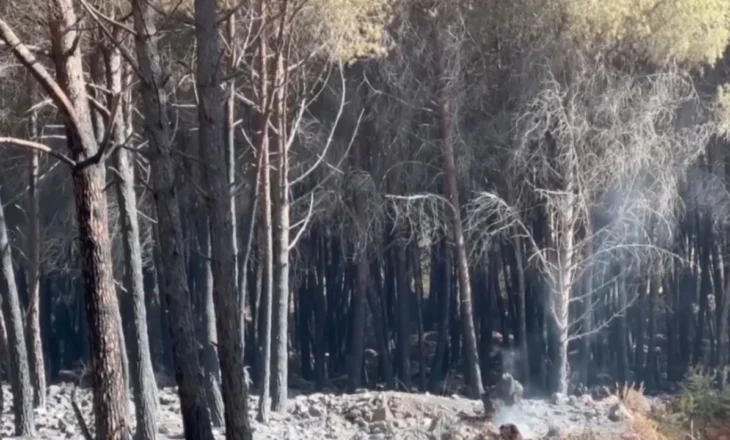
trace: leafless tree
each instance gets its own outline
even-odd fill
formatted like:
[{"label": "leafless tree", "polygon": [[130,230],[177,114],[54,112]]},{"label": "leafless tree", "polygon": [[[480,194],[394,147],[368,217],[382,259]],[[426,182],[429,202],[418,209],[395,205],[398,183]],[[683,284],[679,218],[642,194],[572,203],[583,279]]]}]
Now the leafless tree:
[{"label": "leafless tree", "polygon": [[34,435],[33,393],[21,307],[15,276],[15,270],[13,265],[12,250],[9,239],[4,209],[0,208],[0,244],[2,271],[0,278],[3,284],[2,289],[2,314],[7,325],[8,349],[11,382],[13,393],[13,402],[16,436]]},{"label": "leafless tree", "polygon": [[[491,233],[518,230],[517,235],[527,239],[535,263],[543,274],[552,294],[548,306],[556,331],[559,352],[553,376],[553,387],[565,393],[568,385],[567,342],[604,327],[608,322],[592,324],[592,328],[576,331],[582,319],[570,320],[571,303],[587,299],[593,292],[574,295],[587,272],[608,274],[619,261],[619,277],[624,280],[637,264],[657,255],[672,255],[671,251],[646,233],[648,223],[658,221],[671,234],[674,225],[666,222],[673,217],[677,196],[678,182],[689,165],[701,152],[714,130],[711,123],[703,122],[702,106],[689,77],[676,70],[662,73],[625,72],[577,53],[568,56],[551,52],[541,62],[528,66],[514,86],[522,98],[512,114],[513,127],[509,128],[514,144],[510,165],[511,175],[527,177],[523,192],[542,206],[544,242],[539,243],[518,206],[490,193],[482,192],[471,201],[471,230]],[[632,300],[623,298],[623,308],[613,316],[621,316]],[[592,305],[584,313],[593,314]]]},{"label": "leafless tree", "polygon": [[150,145],[151,154],[150,160],[152,187],[154,193],[157,216],[157,238],[160,251],[158,280],[163,301],[170,311],[169,325],[173,343],[173,353],[180,396],[185,438],[211,440],[213,436],[203,383],[199,376],[199,359],[187,282],[187,277],[180,206],[176,185],[176,172],[173,157],[169,93],[167,81],[169,73],[162,63],[157,26],[158,16],[155,4],[144,0],[132,0],[131,4],[134,18],[136,56],[145,118],[145,133]]},{"label": "leafless tree", "polygon": [[53,155],[72,167],[83,267],[83,275],[87,296],[87,318],[91,332],[91,352],[92,356],[96,434],[99,438],[120,439],[128,434],[129,425],[126,419],[127,395],[120,369],[119,311],[115,291],[112,270],[111,249],[106,208],[104,160],[108,154],[107,144],[99,144],[96,139],[92,122],[83,70],[81,47],[77,44],[78,32],[75,28],[77,17],[73,4],[65,0],[58,0],[49,5],[51,14],[49,26],[51,32],[57,82],[4,21],[0,21],[0,38],[11,48],[16,59],[27,68],[50,96],[64,117],[71,157],[55,152],[44,145],[25,142],[26,146]]}]

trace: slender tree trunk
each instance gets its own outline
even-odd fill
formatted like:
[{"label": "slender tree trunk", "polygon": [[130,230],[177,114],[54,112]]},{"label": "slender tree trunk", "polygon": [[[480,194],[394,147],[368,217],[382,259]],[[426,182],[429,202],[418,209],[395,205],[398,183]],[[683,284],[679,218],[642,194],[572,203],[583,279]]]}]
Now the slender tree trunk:
[{"label": "slender tree trunk", "polygon": [[[132,312],[131,331],[127,333],[127,342],[131,353],[130,374],[134,392],[135,413],[137,424],[136,435],[138,440],[151,440],[156,438],[157,432],[156,416],[157,412],[157,387],[152,364],[147,323],[140,231],[137,212],[137,198],[134,186],[134,166],[129,153],[125,148],[116,148],[114,156],[114,165],[117,175],[115,186],[119,208],[123,249],[125,258],[124,279],[125,290],[123,304],[128,304]],[[123,94],[123,66],[121,56],[117,48],[106,48],[104,56],[106,67],[107,87],[112,95]],[[115,146],[124,145],[128,130],[122,110],[117,112],[113,121],[111,140]],[[109,109],[114,105],[110,96]],[[126,97],[124,106],[128,105]]]},{"label": "slender tree trunk", "polygon": [[435,55],[439,78],[438,116],[440,141],[443,158],[443,166],[450,209],[452,232],[455,248],[459,286],[459,291],[465,360],[469,393],[473,397],[479,397],[484,391],[481,375],[473,317],[472,298],[467,256],[461,220],[459,195],[452,139],[452,119],[447,74],[444,60],[442,36],[437,23],[432,23],[432,36],[435,47]]},{"label": "slender tree trunk", "polygon": [[411,244],[412,251],[408,253],[411,255],[411,260],[415,289],[417,308],[418,342],[419,346],[418,350],[419,362],[419,389],[423,392],[427,391],[426,375],[424,337],[424,332],[423,301],[424,297],[423,278],[421,263],[421,250],[417,240]]},{"label": "slender tree trunk", "polygon": [[432,249],[430,284],[429,294],[436,296],[436,301],[438,305],[438,331],[437,342],[431,366],[431,375],[429,389],[435,393],[439,392],[439,383],[443,377],[443,370],[444,360],[448,346],[448,339],[451,297],[452,274],[450,261],[447,254],[447,245],[444,238],[436,245]]},{"label": "slender tree trunk", "polygon": [[709,296],[712,292],[711,285],[712,282],[710,273],[712,241],[712,226],[710,214],[697,212],[696,215],[696,241],[700,275],[699,292],[699,313],[697,319],[695,331],[693,362],[695,364],[704,364],[705,359],[704,354],[704,331],[706,322],[709,321]]},{"label": "slender tree trunk", "polygon": [[520,349],[521,379],[524,386],[528,386],[530,377],[529,368],[529,354],[527,337],[526,292],[522,242],[515,225],[514,229],[513,242],[515,250],[515,257],[518,286],[518,294],[517,303],[518,311],[517,315],[520,337],[519,343]]},{"label": "slender tree trunk", "polygon": [[257,149],[261,155],[260,183],[262,219],[260,243],[263,262],[263,286],[259,314],[261,323],[260,327],[259,342],[262,351],[260,361],[260,383],[261,389],[257,418],[267,424],[270,414],[270,395],[272,335],[272,319],[274,280],[274,250],[272,225],[270,151],[270,147],[268,127],[270,111],[269,106],[270,97],[268,71],[268,63],[269,51],[265,32],[267,21],[267,12],[268,5],[266,0],[257,0],[256,5],[255,17],[257,21],[258,39],[258,51],[255,67],[258,73],[258,92],[260,109],[257,115],[256,137]]},{"label": "slender tree trunk", "polygon": [[326,289],[332,289],[333,286],[325,285],[325,276],[327,260],[327,239],[318,233],[312,235],[313,246],[317,246],[318,250],[317,255],[317,273],[312,277],[317,279],[314,303],[314,317],[315,321],[314,328],[315,339],[316,343],[314,348],[315,354],[315,377],[316,387],[318,390],[323,388],[328,373],[326,353],[327,348],[326,327],[327,310]]},{"label": "slender tree trunk", "polygon": [[401,384],[405,387],[406,392],[411,391],[410,353],[411,341],[411,308],[410,300],[412,295],[408,281],[408,264],[405,244],[396,243],[396,275],[398,315],[398,327],[397,331],[398,335],[399,355],[398,361],[399,365],[399,375]]},{"label": "slender tree trunk", "polygon": [[619,262],[618,273],[619,280],[616,283],[618,307],[616,308],[619,315],[615,321],[617,328],[616,341],[617,365],[617,370],[616,375],[619,383],[624,384],[628,381],[629,370],[630,362],[629,364],[628,329],[627,311],[628,303],[628,289],[624,265]]},{"label": "slender tree trunk", "polygon": [[204,280],[202,288],[204,295],[203,325],[204,329],[203,352],[203,365],[205,374],[208,408],[211,415],[211,421],[214,426],[224,426],[224,407],[222,394],[220,365],[217,351],[218,341],[215,316],[214,293],[214,279],[212,271],[212,266],[209,256],[211,252],[210,228],[206,217],[201,233],[202,237],[200,249],[205,256],[204,269]]},{"label": "slender tree trunk", "polygon": [[[34,391],[34,403],[37,408],[45,409],[46,403],[46,374],[43,349],[43,342],[40,323],[40,283],[41,279],[40,262],[40,246],[41,240],[40,236],[39,177],[39,151],[32,151],[29,165],[28,232],[29,245],[28,254],[29,259],[28,278],[28,287],[29,299],[26,323],[29,361],[32,374],[31,378]],[[38,114],[36,110],[30,114],[29,125],[29,131],[32,138],[37,139],[39,134],[38,127]],[[31,79],[29,87],[32,104],[35,80]]]},{"label": "slender tree trunk", "polygon": [[[272,218],[270,193],[271,185],[269,158],[268,139],[264,139],[261,143],[262,148],[259,150],[263,157],[261,172],[261,207],[263,212],[261,241],[263,262],[263,288],[260,302],[261,332],[259,336],[259,344],[262,348],[260,363],[261,368],[259,381],[261,388],[258,412],[258,420],[268,424],[270,409],[270,398],[272,335],[272,319],[274,275]],[[258,126],[262,131],[267,129],[263,126]]]},{"label": "slender tree trunk", "polygon": [[0,414],[4,414],[4,392],[2,384],[8,372],[9,352],[8,348],[6,328],[4,319],[2,313],[0,313]]},{"label": "slender tree trunk", "polygon": [[34,432],[33,391],[28,360],[27,347],[25,339],[23,321],[13,265],[11,248],[9,240],[2,201],[0,199],[0,262],[2,266],[0,273],[2,300],[2,313],[7,326],[8,347],[10,370],[10,380],[13,393],[13,402],[15,429],[16,436],[32,436]]},{"label": "slender tree trunk", "polygon": [[[286,96],[287,92],[287,77],[282,54],[286,47],[276,47],[276,57],[275,74],[272,82],[277,85],[274,98],[275,106],[274,116],[278,133],[275,137],[277,163],[275,169],[275,182],[272,187],[274,246],[275,244],[274,296],[276,305],[275,312],[275,325],[273,329],[273,353],[274,367],[273,376],[272,407],[273,411],[282,411],[286,402],[288,387],[288,351],[289,331],[290,275],[289,258],[290,236],[289,169],[288,137]],[[289,2],[284,1],[283,10],[279,12],[284,17],[288,16],[286,6]],[[281,18],[279,26],[284,27],[288,26],[286,18]]]},{"label": "slender tree trunk", "polygon": [[[239,268],[239,262],[238,231],[236,209],[236,155],[235,132],[235,101],[236,85],[235,76],[228,81],[225,111],[225,153],[226,175],[229,188],[230,209],[231,213],[230,219],[232,231],[231,243],[234,253],[234,267],[233,278],[239,289],[238,283],[239,279],[239,269],[245,272],[245,268]],[[231,72],[235,71],[236,51],[235,31],[236,27],[235,18],[235,14],[231,14],[227,21],[227,26],[226,26],[228,45],[231,51],[230,58],[230,64]]]},{"label": "slender tree trunk", "polygon": [[659,299],[659,275],[652,275],[649,281],[648,294],[649,297],[647,302],[648,308],[647,312],[648,314],[647,360],[645,368],[642,374],[644,380],[648,388],[652,388],[658,386],[659,377],[656,370],[657,361],[656,344],[655,344],[657,328],[656,310]]},{"label": "slender tree trunk", "polygon": [[180,206],[176,189],[176,173],[172,156],[168,93],[164,85],[168,76],[162,66],[158,43],[159,36],[155,23],[157,12],[148,0],[131,0],[135,22],[136,51],[142,76],[141,81],[145,120],[145,130],[151,149],[152,184],[157,211],[157,223],[161,265],[158,269],[160,290],[164,305],[169,311],[169,323],[175,369],[175,375],[179,390],[181,409],[186,440],[213,440],[212,427],[206,405],[206,397],[203,382],[199,375],[199,361],[189,294],[187,286]]}]

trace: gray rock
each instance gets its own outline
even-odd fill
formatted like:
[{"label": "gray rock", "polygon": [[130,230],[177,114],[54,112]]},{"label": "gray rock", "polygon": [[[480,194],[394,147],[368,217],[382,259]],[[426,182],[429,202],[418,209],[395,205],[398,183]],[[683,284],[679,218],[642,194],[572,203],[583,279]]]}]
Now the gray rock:
[{"label": "gray rock", "polygon": [[626,407],[621,403],[616,403],[610,407],[608,417],[610,421],[617,422],[631,420],[632,416]]},{"label": "gray rock", "polygon": [[564,403],[565,401],[565,395],[561,393],[557,392],[556,392],[551,395],[551,397],[550,402],[554,405],[558,405]]},{"label": "gray rock", "polygon": [[522,400],[524,388],[509,372],[502,375],[501,379],[497,385],[497,389],[498,397],[508,405],[513,405],[520,402]]}]

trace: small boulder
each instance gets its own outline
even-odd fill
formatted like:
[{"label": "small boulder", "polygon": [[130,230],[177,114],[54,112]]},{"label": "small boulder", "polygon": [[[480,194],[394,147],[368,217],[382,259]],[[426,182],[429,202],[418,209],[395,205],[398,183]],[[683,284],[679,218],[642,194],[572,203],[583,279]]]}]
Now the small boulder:
[{"label": "small boulder", "polygon": [[392,419],[393,416],[389,408],[386,404],[382,404],[373,411],[370,422],[386,422]]},{"label": "small boulder", "polygon": [[553,437],[558,437],[558,439],[561,435],[561,431],[560,428],[554,425],[550,425],[548,429],[547,436],[548,437],[552,438]]},{"label": "small boulder", "polygon": [[504,424],[499,427],[500,440],[524,440],[524,438],[519,430],[516,425],[509,423],[511,424]]},{"label": "small boulder", "polygon": [[551,395],[551,397],[550,401],[553,405],[557,405],[562,404],[566,401],[565,395],[559,392],[556,392]]},{"label": "small boulder", "polygon": [[317,418],[322,417],[324,413],[323,410],[316,405],[311,405],[308,410],[309,415],[312,417]]},{"label": "small boulder", "polygon": [[522,400],[524,389],[522,385],[509,373],[504,373],[497,386],[497,392],[500,399],[504,401],[508,405],[513,405],[520,402]]},{"label": "small boulder", "polygon": [[631,414],[625,406],[621,403],[616,403],[610,407],[608,416],[609,420],[614,422],[627,421],[633,418]]}]

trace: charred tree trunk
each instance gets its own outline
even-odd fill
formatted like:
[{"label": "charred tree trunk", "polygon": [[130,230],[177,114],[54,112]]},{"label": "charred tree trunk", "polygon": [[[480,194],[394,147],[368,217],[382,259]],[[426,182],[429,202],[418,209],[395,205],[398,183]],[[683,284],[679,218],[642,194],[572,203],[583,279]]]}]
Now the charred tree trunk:
[{"label": "charred tree trunk", "polygon": [[712,240],[712,222],[710,213],[705,212],[696,214],[696,236],[697,250],[700,276],[699,291],[699,310],[695,330],[693,361],[695,365],[704,363],[704,331],[709,315],[709,296],[712,292],[711,285],[711,250],[713,245]]},{"label": "charred tree trunk", "polygon": [[[117,175],[116,188],[125,261],[124,276],[125,290],[123,304],[128,305],[132,312],[131,331],[127,332],[127,343],[131,350],[130,374],[134,392],[135,413],[137,424],[137,439],[142,440],[151,440],[156,438],[157,432],[156,416],[157,410],[157,388],[152,364],[148,331],[139,225],[137,211],[137,200],[134,184],[134,167],[128,151],[122,146],[126,141],[128,128],[122,111],[116,111],[115,120],[110,121],[112,133],[111,138],[115,150],[114,165]],[[124,93],[121,53],[115,48],[108,48],[105,52],[107,87],[113,96]],[[108,106],[113,109],[112,96]]]},{"label": "charred tree trunk", "polygon": [[[4,380],[8,372],[9,353],[7,341],[7,336],[5,322],[1,312],[0,315],[0,383]],[[4,393],[0,388],[0,414],[4,414]]]},{"label": "charred tree trunk", "polygon": [[430,284],[430,295],[436,296],[439,314],[438,319],[438,327],[437,342],[431,366],[431,376],[429,385],[429,389],[435,393],[439,392],[439,385],[444,373],[444,361],[448,345],[449,326],[451,297],[452,273],[450,261],[447,254],[447,245],[444,238],[437,245],[432,248]]},{"label": "charred tree trunk", "polygon": [[3,283],[0,287],[2,306],[2,314],[7,325],[7,342],[10,370],[10,380],[13,396],[13,410],[16,436],[34,436],[33,390],[28,360],[27,348],[24,331],[23,320],[13,266],[11,246],[9,240],[2,201],[0,199],[0,263],[2,267],[0,271],[0,279]]},{"label": "charred tree trunk", "polygon": [[313,246],[317,246],[318,250],[318,265],[317,281],[314,306],[314,316],[315,322],[314,329],[315,339],[317,342],[314,348],[315,354],[315,380],[317,389],[323,388],[328,373],[326,351],[327,347],[326,330],[327,305],[326,296],[326,289],[330,289],[334,286],[325,285],[324,281],[327,261],[327,251],[326,249],[328,240],[323,234],[312,234]]},{"label": "charred tree trunk", "polygon": [[165,85],[168,75],[163,69],[158,43],[155,8],[149,1],[132,0],[136,34],[135,39],[140,72],[146,135],[151,149],[152,186],[157,212],[157,234],[161,265],[158,269],[160,291],[165,309],[169,310],[168,321],[171,337],[176,380],[179,390],[182,417],[186,440],[213,440],[212,427],[206,405],[206,397],[203,383],[199,375],[199,363],[189,292],[187,286],[180,206],[176,189],[176,175],[172,154],[169,112],[169,96]]},{"label": "charred tree trunk", "polygon": [[396,240],[395,245],[396,258],[394,262],[398,265],[395,268],[398,317],[397,339],[399,347],[398,350],[398,365],[400,382],[405,388],[406,393],[411,391],[410,352],[411,344],[411,310],[410,300],[412,296],[408,280],[408,264],[405,243],[398,243]]},{"label": "charred tree trunk", "polygon": [[211,421],[214,426],[224,426],[224,405],[221,390],[221,375],[217,352],[218,342],[215,314],[214,295],[214,279],[211,262],[209,257],[211,253],[210,234],[210,228],[206,217],[201,232],[201,242],[200,250],[204,257],[204,271],[202,286],[198,289],[203,291],[203,342],[202,358],[205,375],[205,384],[209,411],[211,416]]},{"label": "charred tree trunk", "polygon": [[518,309],[517,316],[520,338],[519,342],[520,352],[520,365],[522,373],[522,381],[525,386],[529,385],[529,364],[529,354],[527,337],[526,293],[525,276],[523,254],[522,241],[515,225],[513,243],[515,250],[515,257],[517,284],[518,292],[517,305]]},{"label": "charred tree trunk", "polygon": [[54,0],[50,5],[52,18],[49,23],[57,82],[49,74],[4,22],[0,22],[0,37],[12,48],[15,56],[39,81],[64,116],[71,158],[66,162],[74,165],[72,174],[79,234],[86,302],[86,316],[90,331],[90,345],[94,394],[94,411],[97,437],[106,440],[120,439],[128,435],[127,406],[128,398],[121,372],[120,357],[121,344],[118,302],[115,293],[105,193],[105,171],[100,147],[95,138],[84,77],[81,49],[78,44],[77,17],[71,0]]},{"label": "charred tree trunk", "polygon": [[348,355],[348,391],[353,392],[361,386],[365,341],[365,328],[367,316],[368,298],[368,290],[370,286],[370,267],[368,253],[367,220],[367,215],[362,195],[355,194],[355,213],[359,239],[355,253],[356,265],[356,279],[352,299],[352,311],[353,315],[350,339],[350,349]]},{"label": "charred tree trunk", "polygon": [[243,333],[241,327],[244,323],[239,320],[236,270],[237,236],[233,221],[232,200],[233,189],[228,182],[227,150],[224,138],[225,114],[223,105],[226,101],[221,87],[223,73],[219,66],[223,56],[222,43],[219,31],[218,5],[215,0],[195,0],[195,26],[198,52],[197,75],[197,86],[200,98],[198,109],[201,149],[207,193],[207,203],[211,234],[211,261],[213,276],[213,295],[216,312],[216,325],[219,338],[218,355],[221,367],[226,431],[227,438],[236,440],[251,439],[252,435],[248,413],[248,386],[245,380],[244,371]]},{"label": "charred tree trunk", "polygon": [[466,380],[469,387],[469,394],[473,397],[479,397],[484,391],[479,363],[478,350],[474,325],[472,305],[472,298],[466,249],[462,227],[458,186],[452,139],[452,119],[448,86],[449,82],[444,59],[442,36],[437,23],[433,23],[431,32],[435,49],[435,56],[439,82],[437,115],[439,126],[439,134],[443,159],[443,169],[446,180],[446,185],[452,220],[452,230],[459,283],[459,292],[465,361]]},{"label": "charred tree trunk", "polygon": [[256,68],[258,72],[259,111],[256,116],[257,144],[257,149],[261,155],[260,184],[262,219],[260,239],[260,250],[263,261],[263,288],[261,296],[259,313],[261,322],[259,338],[259,345],[262,351],[260,359],[260,398],[258,412],[258,419],[264,423],[268,423],[270,410],[272,333],[272,321],[274,282],[274,250],[272,220],[272,214],[270,154],[269,123],[271,94],[269,88],[268,64],[269,50],[267,39],[264,34],[266,27],[268,15],[268,5],[266,0],[257,0],[256,5],[256,18],[258,22],[258,52],[256,62]]},{"label": "charred tree trunk", "polygon": [[[91,110],[92,125],[97,145],[102,145],[106,142],[108,147],[113,140],[111,136],[115,129],[121,128],[111,125],[118,121],[119,109],[111,109],[120,102],[115,100],[113,96],[106,96],[101,87],[95,87],[91,84],[86,84],[87,92],[92,99],[99,103],[110,102],[109,109],[103,109],[95,107]],[[97,36],[99,43],[95,48],[90,61],[90,76],[93,83],[98,85],[107,84],[106,74],[105,55],[107,49],[104,45],[105,41],[103,34],[99,29]],[[117,321],[119,325],[118,332],[121,343],[119,347],[122,369],[122,374],[125,390],[129,390],[130,386],[129,360],[126,345],[120,306]],[[119,290],[116,297],[119,303],[123,303]],[[128,405],[129,414],[131,414],[131,405]],[[115,118],[112,123],[109,118]],[[107,140],[107,131],[110,135]],[[110,114],[116,111],[114,115]]]},{"label": "charred tree trunk", "polygon": [[[46,373],[43,349],[43,341],[40,322],[40,284],[41,280],[40,259],[40,253],[41,239],[40,235],[39,178],[39,151],[33,151],[29,162],[28,233],[29,245],[28,254],[29,258],[28,277],[28,293],[29,297],[26,323],[29,361],[32,374],[31,378],[34,391],[34,403],[36,407],[44,409],[46,405]],[[38,111],[33,111],[30,115],[29,126],[29,133],[33,140],[39,137],[38,125]],[[29,84],[31,103],[34,96],[34,86]]]},{"label": "charred tree trunk", "polygon": [[275,141],[277,162],[275,168],[275,181],[271,188],[274,211],[273,227],[275,251],[274,290],[275,312],[275,325],[273,329],[273,372],[272,411],[283,411],[288,392],[289,332],[290,272],[289,260],[290,240],[289,163],[287,115],[287,75],[284,63],[283,53],[286,49],[283,39],[287,31],[288,2],[284,1],[280,12],[278,47],[275,48],[276,58],[272,83],[277,85],[274,94],[274,119],[278,133],[274,136]]},{"label": "charred tree trunk", "polygon": [[417,240],[411,244],[411,252],[408,253],[411,257],[411,266],[413,273],[414,282],[416,294],[417,310],[418,340],[419,372],[419,389],[424,393],[427,389],[426,377],[424,327],[423,305],[424,293],[423,278],[421,262],[421,251]]}]

